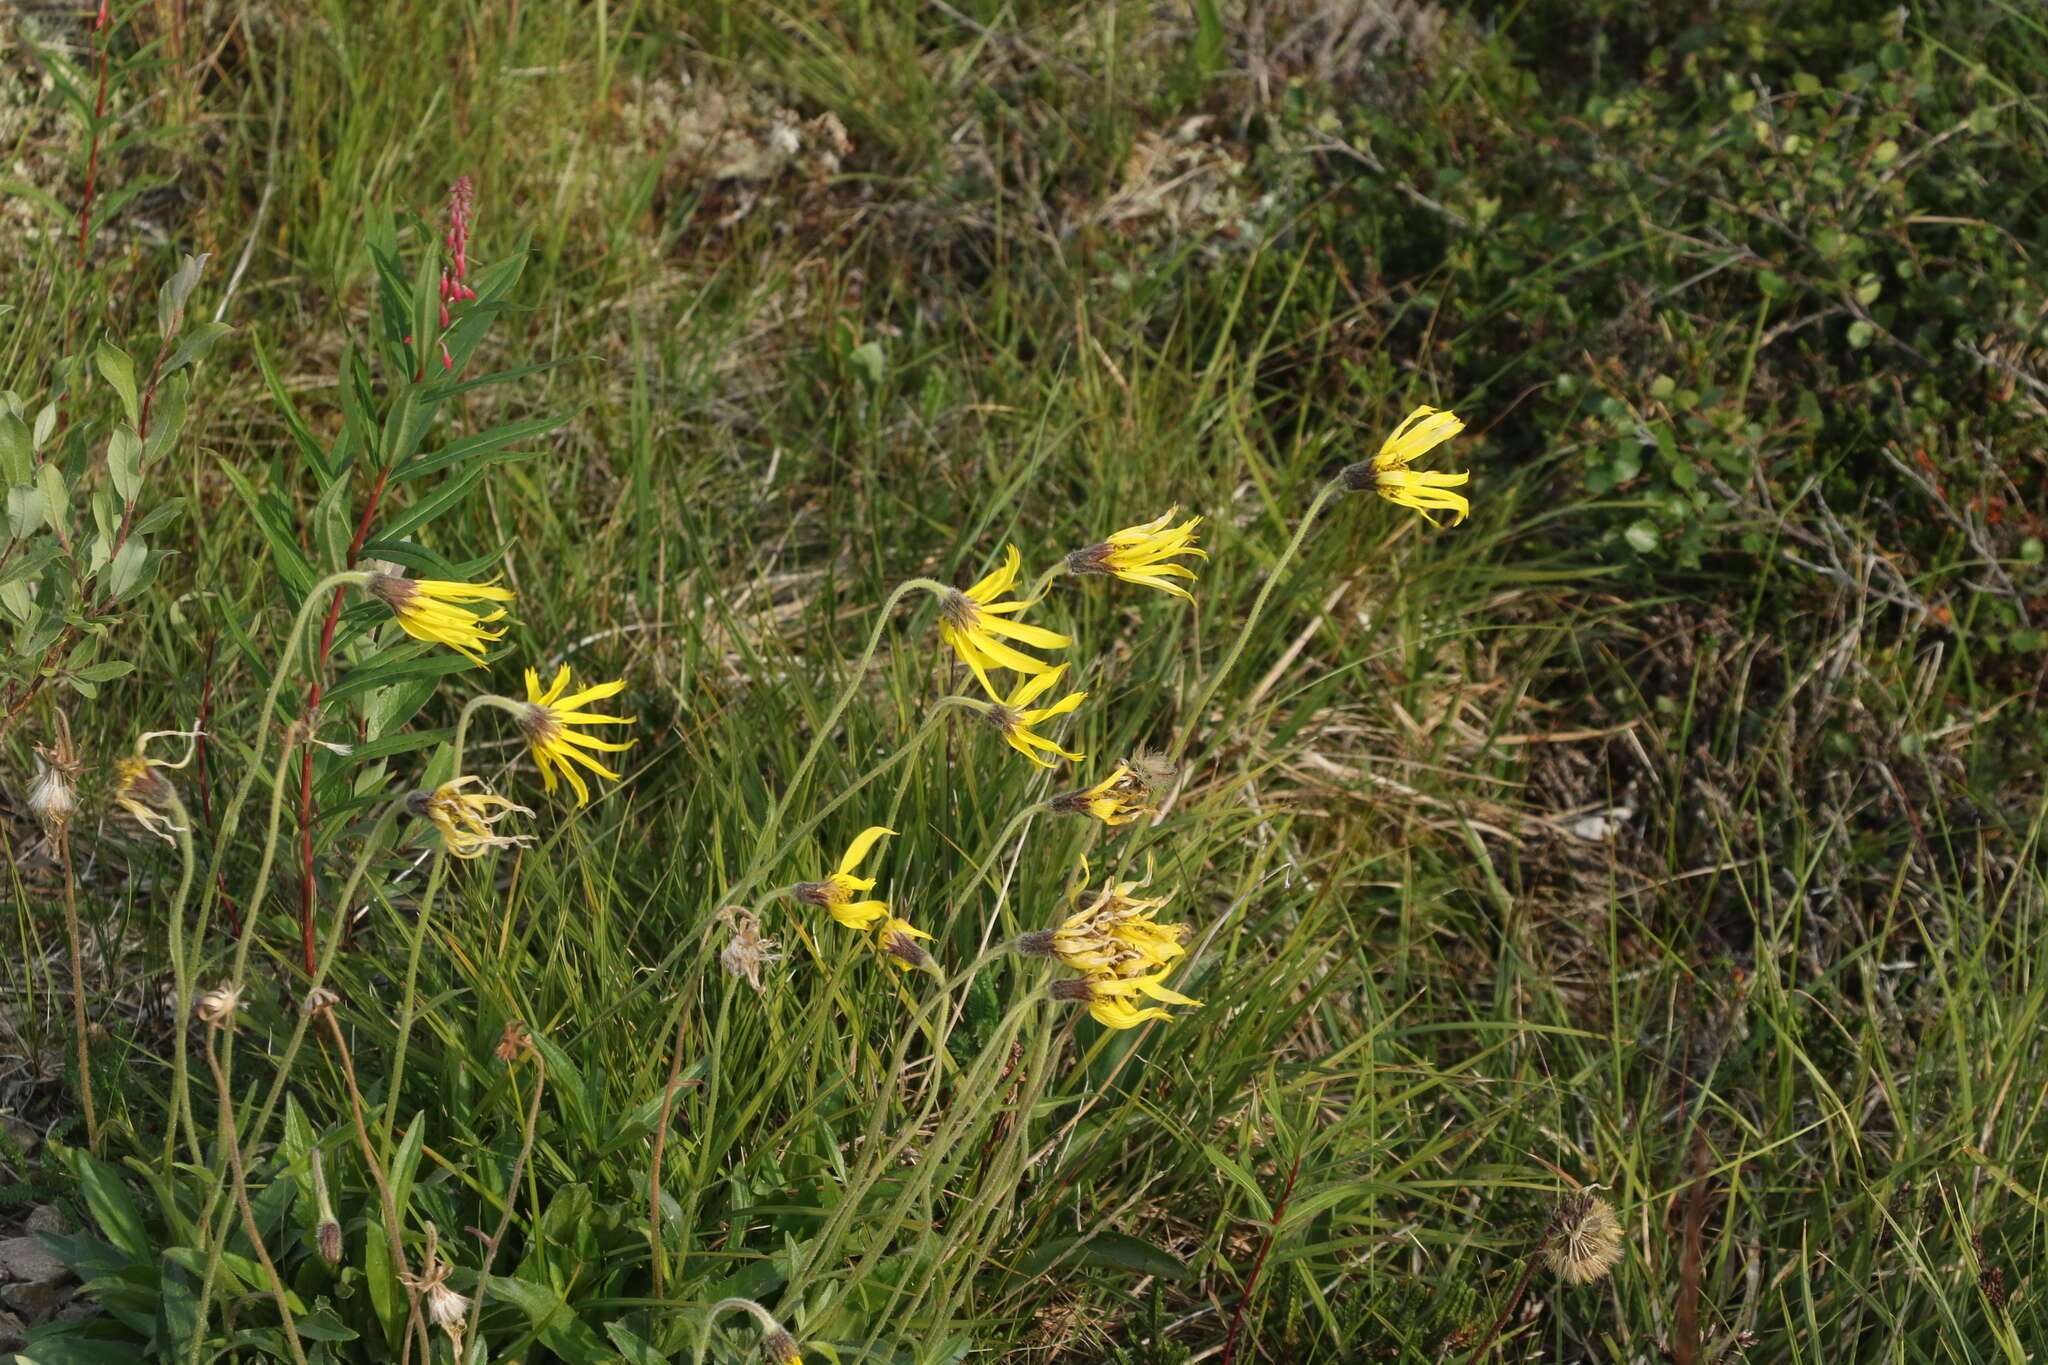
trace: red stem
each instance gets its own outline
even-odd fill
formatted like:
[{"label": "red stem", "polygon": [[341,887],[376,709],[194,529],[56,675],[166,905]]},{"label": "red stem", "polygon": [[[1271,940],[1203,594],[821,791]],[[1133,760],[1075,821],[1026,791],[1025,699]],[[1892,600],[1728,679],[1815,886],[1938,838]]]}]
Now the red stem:
[{"label": "red stem", "polygon": [[109,69],[106,32],[111,22],[107,0],[103,0],[91,28],[97,38],[97,57],[98,89],[94,123],[91,133],[88,167],[80,216],[79,247],[82,264],[85,260],[89,248],[90,218],[95,186],[102,123],[105,116]]},{"label": "red stem", "polygon": [[1261,1244],[1245,1286],[1231,1319],[1220,1365],[1232,1365],[1245,1311],[1251,1301],[1269,1252],[1277,1236],[1278,1229],[1294,1190],[1303,1156],[1296,1155],[1281,1196],[1269,1221],[1269,1229]]}]

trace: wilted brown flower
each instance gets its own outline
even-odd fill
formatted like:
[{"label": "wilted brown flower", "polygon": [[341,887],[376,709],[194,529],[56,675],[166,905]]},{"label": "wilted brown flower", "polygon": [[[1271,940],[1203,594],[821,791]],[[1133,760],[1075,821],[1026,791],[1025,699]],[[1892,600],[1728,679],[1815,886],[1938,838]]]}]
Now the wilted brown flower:
[{"label": "wilted brown flower", "polygon": [[513,1019],[505,1023],[500,1042],[494,1050],[494,1055],[501,1061],[510,1063],[524,1056],[532,1050],[533,1046],[530,1033],[523,1020]]}]

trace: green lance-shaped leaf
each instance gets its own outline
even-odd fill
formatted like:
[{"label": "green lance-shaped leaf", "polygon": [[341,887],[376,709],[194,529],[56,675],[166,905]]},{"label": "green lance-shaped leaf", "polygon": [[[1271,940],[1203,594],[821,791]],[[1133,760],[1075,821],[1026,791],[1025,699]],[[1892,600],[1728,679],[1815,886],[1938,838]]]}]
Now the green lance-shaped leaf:
[{"label": "green lance-shaped leaf", "polygon": [[109,342],[102,341],[95,350],[95,362],[101,374],[116,390],[130,425],[140,425],[139,403],[132,359],[120,348]]}]

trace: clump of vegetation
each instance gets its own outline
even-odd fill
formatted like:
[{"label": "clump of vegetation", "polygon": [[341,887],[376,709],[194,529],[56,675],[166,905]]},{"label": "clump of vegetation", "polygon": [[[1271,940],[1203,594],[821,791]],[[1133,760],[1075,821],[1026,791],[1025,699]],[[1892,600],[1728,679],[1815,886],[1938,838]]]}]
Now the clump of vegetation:
[{"label": "clump of vegetation", "polygon": [[1504,13],[1404,0],[1169,7],[332,7],[31,13],[0,69],[6,179],[0,442],[12,539],[0,562],[0,719],[19,947],[0,966],[0,1206],[58,1201],[81,1231],[42,1234],[84,1281],[69,1315],[23,1324],[37,1365],[124,1360],[1077,1360],[1808,1360],[1871,1348],[1958,1362],[2042,1338],[2042,955],[2043,341],[2034,192],[2048,31],[2009,2],[1917,13],[1538,2]]}]

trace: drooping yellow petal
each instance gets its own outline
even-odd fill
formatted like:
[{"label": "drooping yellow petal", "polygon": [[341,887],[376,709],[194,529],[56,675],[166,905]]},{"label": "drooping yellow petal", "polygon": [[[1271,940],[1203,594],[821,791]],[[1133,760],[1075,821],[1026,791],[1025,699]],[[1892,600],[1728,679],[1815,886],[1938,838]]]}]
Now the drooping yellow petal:
[{"label": "drooping yellow petal", "polygon": [[898,831],[880,826],[872,826],[862,831],[852,842],[837,866],[836,872],[841,875],[850,874],[882,838],[895,835]]},{"label": "drooping yellow petal", "polygon": [[1372,462],[1374,469],[1384,470],[1404,468],[1416,458],[1463,431],[1465,423],[1452,412],[1435,409],[1425,405],[1416,407],[1386,439]]}]

